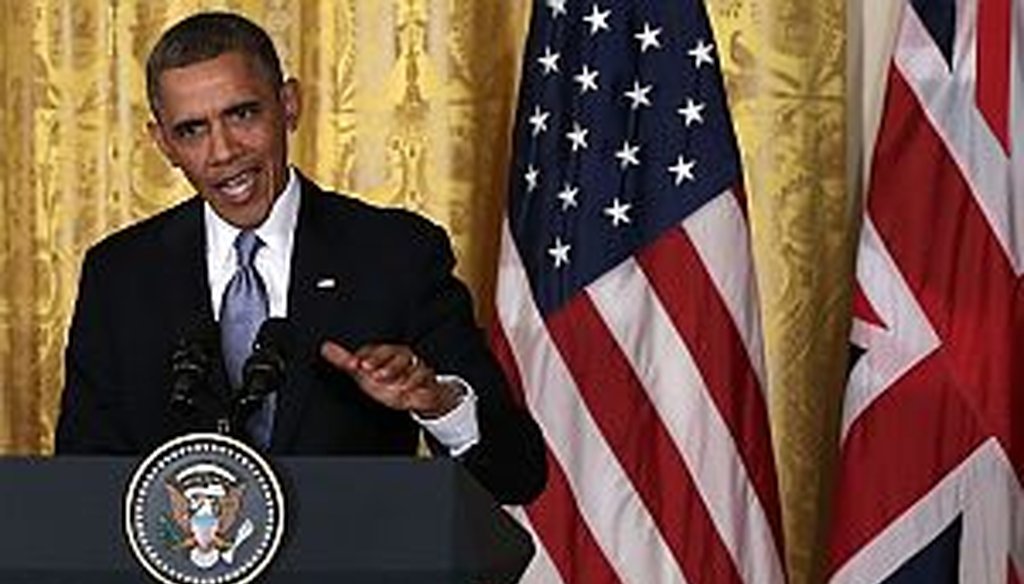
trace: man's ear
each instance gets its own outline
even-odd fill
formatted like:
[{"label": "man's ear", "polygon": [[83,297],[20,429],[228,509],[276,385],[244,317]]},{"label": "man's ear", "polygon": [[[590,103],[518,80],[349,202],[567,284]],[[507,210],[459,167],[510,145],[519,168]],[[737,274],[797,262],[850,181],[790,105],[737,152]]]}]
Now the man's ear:
[{"label": "man's ear", "polygon": [[175,168],[179,166],[167,139],[164,128],[158,121],[152,120],[147,123],[147,130],[151,138],[171,165]]},{"label": "man's ear", "polygon": [[286,126],[289,131],[293,131],[297,129],[302,107],[301,88],[297,79],[290,78],[285,81],[280,90],[280,97],[283,107]]}]

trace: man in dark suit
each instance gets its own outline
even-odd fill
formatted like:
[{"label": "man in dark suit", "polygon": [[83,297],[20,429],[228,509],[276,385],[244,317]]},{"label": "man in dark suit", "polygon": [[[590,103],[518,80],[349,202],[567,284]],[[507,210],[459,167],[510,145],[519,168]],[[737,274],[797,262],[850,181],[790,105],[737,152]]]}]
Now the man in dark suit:
[{"label": "man in dark suit", "polygon": [[529,413],[511,401],[503,376],[475,324],[468,289],[452,275],[454,260],[444,231],[414,213],[376,208],[340,194],[326,193],[287,164],[287,134],[296,128],[301,109],[300,88],[294,79],[285,80],[271,40],[260,27],[236,15],[210,12],[185,19],[164,33],[147,62],[147,88],[154,119],[148,128],[160,149],[198,191],[198,196],[106,238],[86,253],[66,357],[66,381],[56,439],[57,453],[144,453],[181,431],[212,430],[223,418],[218,411],[180,413],[170,406],[171,354],[196,323],[218,321],[225,360],[217,349],[211,385],[230,398],[242,390],[241,361],[230,348],[240,334],[247,355],[255,332],[253,317],[286,317],[290,329],[284,384],[262,399],[233,433],[275,454],[413,455],[422,429],[433,452],[457,457],[502,502],[526,502],[539,494],[546,477],[543,441]]}]

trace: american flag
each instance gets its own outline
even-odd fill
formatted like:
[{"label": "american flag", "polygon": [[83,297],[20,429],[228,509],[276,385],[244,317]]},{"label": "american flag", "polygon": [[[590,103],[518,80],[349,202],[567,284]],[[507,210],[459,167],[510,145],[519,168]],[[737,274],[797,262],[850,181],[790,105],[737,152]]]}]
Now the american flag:
[{"label": "american flag", "polygon": [[540,583],[776,583],[784,581],[779,503],[767,414],[761,337],[737,149],[724,94],[718,56],[703,3],[691,0],[582,1],[535,2],[524,61],[509,198],[499,266],[495,347],[509,375],[545,431],[551,472],[548,489],[522,516],[537,534],[541,549],[525,580]]},{"label": "american flag", "polygon": [[1024,464],[1024,304],[1021,274],[1024,268],[1024,152],[1016,142],[1024,137],[1024,36],[1024,4],[1019,0],[915,0],[905,3],[890,70],[883,116],[876,144],[861,233],[851,341],[859,354],[853,363],[846,392],[842,422],[842,455],[828,571],[832,583],[1019,583],[1024,572],[1024,499],[1020,481]]}]

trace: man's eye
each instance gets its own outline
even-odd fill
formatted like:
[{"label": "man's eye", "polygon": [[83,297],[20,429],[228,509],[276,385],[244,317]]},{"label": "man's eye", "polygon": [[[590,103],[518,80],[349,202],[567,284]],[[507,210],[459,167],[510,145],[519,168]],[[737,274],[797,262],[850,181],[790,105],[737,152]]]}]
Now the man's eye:
[{"label": "man's eye", "polygon": [[175,129],[175,133],[179,139],[190,139],[198,137],[203,133],[204,127],[199,124],[186,124],[178,127]]},{"label": "man's eye", "polygon": [[239,108],[235,113],[235,117],[240,120],[250,119],[256,116],[259,112],[259,108],[256,106],[251,106],[247,107]]}]

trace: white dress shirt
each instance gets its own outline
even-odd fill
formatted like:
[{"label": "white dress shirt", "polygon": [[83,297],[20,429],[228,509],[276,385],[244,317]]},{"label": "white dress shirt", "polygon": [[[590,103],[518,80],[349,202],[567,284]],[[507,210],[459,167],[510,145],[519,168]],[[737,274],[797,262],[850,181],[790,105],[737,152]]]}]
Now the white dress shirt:
[{"label": "white dress shirt", "polygon": [[[287,317],[290,264],[301,198],[299,181],[295,169],[290,167],[288,181],[283,192],[274,203],[266,220],[254,230],[264,245],[258,249],[254,264],[265,284],[269,298],[269,317]],[[241,230],[220,218],[208,203],[204,203],[204,217],[209,287],[214,314],[219,316],[223,292],[237,269],[234,241]],[[480,440],[476,412],[475,395],[470,386],[456,376],[438,375],[439,381],[459,384],[464,390],[464,397],[458,406],[444,416],[434,419],[424,419],[413,414],[413,418],[447,448],[452,456],[459,456]]]}]

